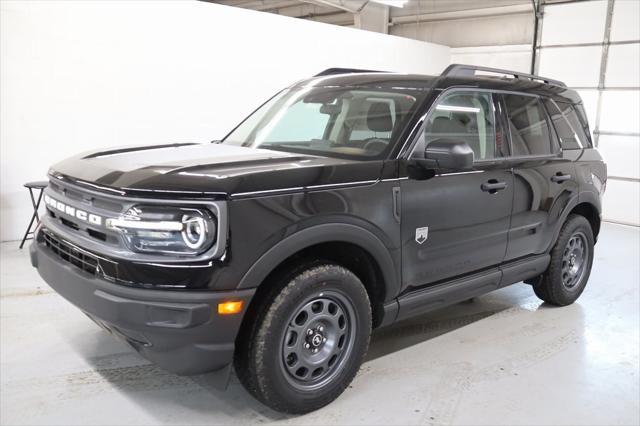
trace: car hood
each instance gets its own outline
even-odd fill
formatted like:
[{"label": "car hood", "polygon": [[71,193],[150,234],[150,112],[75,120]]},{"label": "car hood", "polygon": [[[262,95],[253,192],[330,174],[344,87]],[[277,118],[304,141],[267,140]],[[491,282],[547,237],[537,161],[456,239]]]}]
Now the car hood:
[{"label": "car hood", "polygon": [[84,153],[55,164],[49,174],[100,189],[113,190],[128,194],[141,193],[180,193],[211,196],[225,196],[258,194],[262,192],[304,188],[314,186],[354,183],[378,179],[381,173],[382,161],[357,161],[298,154],[213,143],[201,144],[181,144],[129,147]]}]

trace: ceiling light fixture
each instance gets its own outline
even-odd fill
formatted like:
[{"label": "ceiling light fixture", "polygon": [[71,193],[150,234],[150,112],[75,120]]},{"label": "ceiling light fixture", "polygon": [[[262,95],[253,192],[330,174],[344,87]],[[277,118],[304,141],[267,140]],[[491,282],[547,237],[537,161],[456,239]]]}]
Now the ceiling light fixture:
[{"label": "ceiling light fixture", "polygon": [[395,7],[402,8],[408,3],[408,0],[370,0],[373,2],[386,5],[389,6]]}]

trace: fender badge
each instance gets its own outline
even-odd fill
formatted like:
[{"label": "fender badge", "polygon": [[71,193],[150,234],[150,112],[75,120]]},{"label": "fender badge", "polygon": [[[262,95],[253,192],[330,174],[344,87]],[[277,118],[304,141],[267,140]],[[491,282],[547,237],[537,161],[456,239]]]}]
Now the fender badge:
[{"label": "fender badge", "polygon": [[415,240],[418,244],[422,244],[427,240],[428,236],[428,227],[423,227],[421,228],[416,228],[415,239]]}]

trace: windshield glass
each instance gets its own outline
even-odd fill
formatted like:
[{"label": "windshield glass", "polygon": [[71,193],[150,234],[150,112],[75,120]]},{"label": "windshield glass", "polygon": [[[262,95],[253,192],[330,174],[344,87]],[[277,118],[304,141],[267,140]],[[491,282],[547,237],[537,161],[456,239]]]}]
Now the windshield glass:
[{"label": "windshield glass", "polygon": [[380,159],[387,155],[405,126],[409,116],[413,111],[422,92],[414,90],[380,90],[365,88],[298,87],[281,92],[257,110],[223,140],[225,144],[351,159]]}]

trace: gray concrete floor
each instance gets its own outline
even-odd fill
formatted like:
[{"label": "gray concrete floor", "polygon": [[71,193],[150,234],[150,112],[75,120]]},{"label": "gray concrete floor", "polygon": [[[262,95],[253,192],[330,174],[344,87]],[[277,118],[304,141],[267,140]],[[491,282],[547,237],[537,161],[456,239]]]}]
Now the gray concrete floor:
[{"label": "gray concrete floor", "polygon": [[639,337],[640,229],[604,223],[590,282],[577,304],[559,309],[542,304],[527,285],[519,284],[467,302],[377,331],[373,337],[367,360],[350,388],[336,401],[322,410],[300,417],[290,417],[273,412],[251,399],[234,376],[227,391],[220,390],[214,375],[182,377],[169,374],[149,364],[128,347],[107,334],[49,288],[29,265],[27,251],[18,251],[16,242],[1,244],[1,395],[1,424],[233,424],[260,423],[299,424],[460,424],[507,425],[534,424],[640,424]]}]

